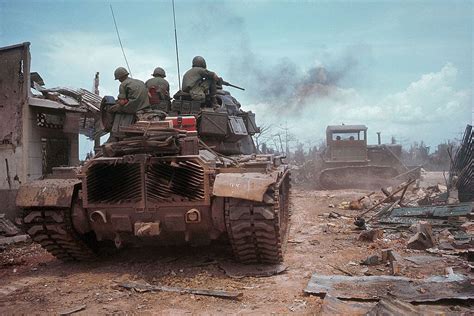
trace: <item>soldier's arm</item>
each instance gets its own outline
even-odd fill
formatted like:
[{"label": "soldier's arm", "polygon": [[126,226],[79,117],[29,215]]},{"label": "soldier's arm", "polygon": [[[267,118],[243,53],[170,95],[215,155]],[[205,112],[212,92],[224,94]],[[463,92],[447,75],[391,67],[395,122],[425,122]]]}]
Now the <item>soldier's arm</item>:
[{"label": "soldier's arm", "polygon": [[117,113],[128,113],[127,109],[127,105],[129,101],[127,98],[126,86],[122,83],[119,88],[119,94],[117,98],[117,104],[113,106],[109,109],[110,112]]},{"label": "soldier's arm", "polygon": [[123,99],[127,99],[126,87],[124,83],[121,83],[119,87],[119,95],[117,97],[118,100]]},{"label": "soldier's arm", "polygon": [[201,71],[201,76],[204,78],[211,79],[217,81],[220,79],[215,72],[210,71],[206,69],[203,69],[202,73]]}]

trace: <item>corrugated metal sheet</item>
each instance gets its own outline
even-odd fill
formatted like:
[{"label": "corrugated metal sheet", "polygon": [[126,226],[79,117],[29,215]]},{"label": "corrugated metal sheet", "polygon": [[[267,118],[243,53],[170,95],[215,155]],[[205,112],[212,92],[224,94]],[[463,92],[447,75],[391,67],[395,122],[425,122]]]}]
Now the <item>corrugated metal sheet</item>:
[{"label": "corrugated metal sheet", "polygon": [[450,187],[455,187],[458,191],[460,201],[474,201],[474,130],[472,125],[467,125],[462,142],[455,155],[450,170]]},{"label": "corrugated metal sheet", "polygon": [[80,102],[82,107],[83,106],[89,110],[95,112],[100,112],[100,105],[102,98],[101,96],[93,94],[93,93],[85,89],[79,88],[79,89],[64,87],[54,87],[56,88],[51,88],[43,90],[45,92],[56,92],[73,98]]},{"label": "corrugated metal sheet", "polygon": [[[79,126],[78,127],[79,133],[93,139],[100,124],[96,124],[96,120],[100,120],[100,105],[102,97],[82,88],[77,89],[65,87],[45,88],[35,85],[35,88],[31,91],[39,91],[41,95],[32,95],[29,99],[29,104],[33,106],[70,112],[78,112],[82,114],[81,118],[78,121]],[[51,100],[44,98],[49,93],[60,93],[56,101]]]}]

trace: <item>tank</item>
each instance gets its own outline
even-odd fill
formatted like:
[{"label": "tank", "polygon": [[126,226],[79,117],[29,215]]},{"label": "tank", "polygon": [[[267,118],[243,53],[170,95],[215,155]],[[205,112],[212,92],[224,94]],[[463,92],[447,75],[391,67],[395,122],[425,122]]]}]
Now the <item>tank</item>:
[{"label": "tank", "polygon": [[[22,222],[27,233],[46,250],[63,261],[93,260],[102,247],[112,245],[118,249],[128,245],[208,245],[214,241],[224,242],[231,247],[235,258],[242,263],[277,263],[282,261],[288,234],[290,173],[281,156],[258,154],[251,136],[259,132],[253,112],[242,111],[239,102],[226,91],[219,89],[217,99],[220,106],[213,108],[206,102],[202,103],[190,100],[188,95],[178,92],[173,102],[162,105],[159,111],[152,111],[140,116],[135,123],[120,129],[120,137],[104,144],[100,153],[80,167],[72,177],[40,180],[22,185],[17,196],[17,204],[22,210]],[[104,97],[103,106],[113,103],[111,97]]]}]

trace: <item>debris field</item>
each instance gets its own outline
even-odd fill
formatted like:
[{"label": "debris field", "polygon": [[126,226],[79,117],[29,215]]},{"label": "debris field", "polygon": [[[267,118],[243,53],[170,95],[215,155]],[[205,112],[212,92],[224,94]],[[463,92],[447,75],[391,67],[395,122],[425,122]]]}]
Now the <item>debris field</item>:
[{"label": "debris field", "polygon": [[[473,276],[473,241],[472,202],[449,204],[438,201],[448,198],[439,173],[428,183],[417,181],[406,181],[398,186],[378,191],[362,190],[347,190],[319,191],[294,187],[291,192],[291,226],[284,264],[257,266],[236,264],[226,245],[218,244],[204,248],[139,248],[108,254],[96,262],[64,264],[27,239],[11,242],[11,238],[22,236],[10,223],[2,222],[0,273],[0,310],[6,314],[36,313],[62,314],[145,313],[182,314],[191,313],[268,314],[272,313],[374,315],[389,311],[407,315],[427,314],[470,314],[474,297]],[[426,180],[434,176],[425,173]]]}]

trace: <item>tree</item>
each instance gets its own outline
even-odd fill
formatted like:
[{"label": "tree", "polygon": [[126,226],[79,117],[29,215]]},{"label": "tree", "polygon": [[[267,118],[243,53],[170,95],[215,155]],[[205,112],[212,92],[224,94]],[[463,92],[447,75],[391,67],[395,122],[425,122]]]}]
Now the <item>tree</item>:
[{"label": "tree", "polygon": [[262,124],[260,127],[260,132],[255,134],[253,137],[255,142],[256,147],[258,152],[262,151],[261,145],[271,140],[272,139],[271,135],[272,125],[270,124]]}]

